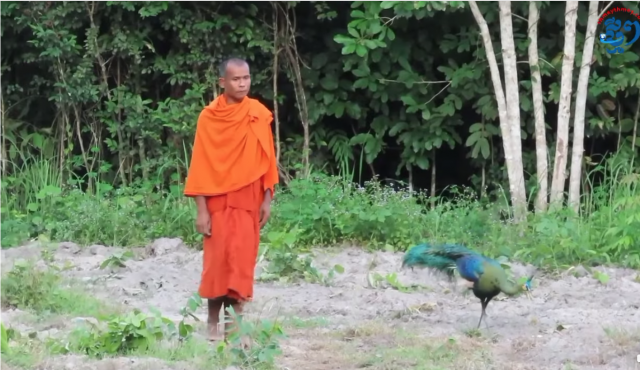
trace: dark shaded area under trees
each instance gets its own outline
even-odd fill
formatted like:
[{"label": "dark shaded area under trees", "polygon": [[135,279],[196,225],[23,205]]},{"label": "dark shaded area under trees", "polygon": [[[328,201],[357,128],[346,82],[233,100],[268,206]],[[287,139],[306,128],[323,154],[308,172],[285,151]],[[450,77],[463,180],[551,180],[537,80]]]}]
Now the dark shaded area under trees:
[{"label": "dark shaded area under trees", "polygon": [[[365,57],[341,54],[342,45],[333,38],[345,33],[360,2],[274,2],[254,3],[212,2],[2,2],[2,94],[3,174],[8,174],[30,154],[56,158],[60,171],[94,179],[83,184],[94,188],[95,180],[119,186],[147,182],[182,183],[198,113],[219,92],[216,83],[218,62],[231,55],[249,59],[253,75],[252,95],[273,109],[274,78],[277,74],[278,119],[282,173],[290,176],[304,168],[304,123],[308,121],[309,162],[313,169],[337,174],[344,162],[356,171],[356,180],[366,181],[376,174],[382,179],[408,180],[410,164],[414,188],[431,188],[431,168],[435,157],[437,193],[450,185],[465,185],[480,189],[483,171],[490,192],[506,182],[495,99],[478,27],[469,9],[428,9],[412,17],[399,17],[387,25],[395,37],[384,47],[377,47]],[[638,97],[638,57],[633,48],[614,58],[596,41],[587,106],[585,156],[596,163],[615,151],[628,158],[635,154],[630,145]],[[553,152],[563,43],[565,2],[542,2],[540,7],[539,46],[550,156]],[[535,184],[535,154],[529,65],[518,63],[523,131],[523,159],[528,188]],[[527,26],[528,2],[512,2],[513,22],[518,61],[527,61]],[[501,61],[497,3],[478,3],[490,27],[499,65]],[[465,146],[471,126],[480,122],[489,142],[488,159],[482,156],[486,149]],[[579,68],[587,18],[587,3],[579,4],[575,65]],[[621,2],[614,5],[638,10],[638,2]],[[383,77],[363,82],[359,78],[376,74]],[[357,178],[362,159],[370,163],[362,163],[362,178]],[[306,109],[299,105],[304,90]],[[393,9],[380,13],[393,18]],[[274,65],[274,38],[278,54]]]}]

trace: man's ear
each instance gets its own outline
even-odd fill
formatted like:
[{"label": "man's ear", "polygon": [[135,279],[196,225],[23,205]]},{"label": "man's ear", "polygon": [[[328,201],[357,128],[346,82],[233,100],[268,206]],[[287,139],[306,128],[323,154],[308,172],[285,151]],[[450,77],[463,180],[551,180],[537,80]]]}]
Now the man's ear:
[{"label": "man's ear", "polygon": [[224,84],[225,80],[224,77],[220,77],[219,80],[219,86],[222,88],[224,88]]}]

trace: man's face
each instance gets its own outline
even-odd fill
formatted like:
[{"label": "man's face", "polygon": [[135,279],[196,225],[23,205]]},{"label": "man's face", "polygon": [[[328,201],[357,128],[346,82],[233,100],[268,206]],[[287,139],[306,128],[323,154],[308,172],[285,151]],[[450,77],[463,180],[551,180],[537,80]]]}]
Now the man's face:
[{"label": "man's face", "polygon": [[241,100],[248,94],[251,83],[251,79],[249,67],[246,63],[232,63],[227,64],[226,72],[224,77],[220,78],[220,84],[224,89],[226,94],[236,100]]}]

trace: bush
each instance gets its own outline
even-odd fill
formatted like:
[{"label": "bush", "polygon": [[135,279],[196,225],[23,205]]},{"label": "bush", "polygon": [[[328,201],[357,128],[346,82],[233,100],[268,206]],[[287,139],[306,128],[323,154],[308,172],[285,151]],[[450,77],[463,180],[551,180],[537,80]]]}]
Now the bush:
[{"label": "bush", "polygon": [[[490,255],[503,255],[540,265],[552,266],[614,262],[633,267],[640,267],[640,196],[638,176],[618,170],[600,169],[608,177],[583,198],[584,217],[574,217],[567,210],[539,215],[530,214],[527,223],[515,225],[503,219],[502,205],[478,200],[474,192],[468,189],[450,188],[451,200],[434,202],[433,208],[427,205],[425,196],[394,188],[372,181],[361,187],[340,178],[316,174],[309,178],[293,180],[286,189],[280,188],[274,201],[272,217],[262,236],[272,231],[297,230],[295,246],[304,247],[351,243],[379,249],[402,250],[422,240],[465,243]],[[53,240],[65,240],[85,244],[93,243],[120,246],[140,246],[157,237],[178,237],[195,246],[200,246],[200,236],[195,232],[194,221],[195,207],[192,200],[183,196],[181,187],[175,185],[165,190],[142,185],[119,190],[100,183],[91,195],[74,187],[62,187],[53,176],[36,176],[31,168],[28,179],[38,179],[28,182],[19,174],[3,180],[2,197],[2,247],[19,245],[28,238],[44,235]],[[33,168],[49,168],[36,163]]]}]

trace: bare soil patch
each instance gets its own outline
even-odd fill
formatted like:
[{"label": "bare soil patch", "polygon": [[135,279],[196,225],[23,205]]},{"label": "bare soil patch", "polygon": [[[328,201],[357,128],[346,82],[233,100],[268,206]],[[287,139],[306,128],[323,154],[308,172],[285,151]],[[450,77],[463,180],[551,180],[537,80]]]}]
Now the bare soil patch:
[{"label": "bare soil patch", "polygon": [[[479,332],[474,331],[480,312],[479,300],[440,277],[423,270],[400,270],[401,254],[385,252],[369,253],[357,248],[346,248],[339,251],[316,250],[315,265],[324,270],[338,263],[346,269],[329,286],[310,284],[257,283],[255,301],[248,308],[248,317],[266,317],[284,320],[288,339],[282,342],[283,355],[277,361],[282,369],[328,370],[333,369],[498,369],[502,370],[585,369],[640,369],[635,357],[640,353],[640,285],[637,271],[608,268],[597,268],[611,277],[605,285],[589,274],[576,275],[573,271],[552,278],[537,273],[533,301],[523,297],[493,301],[488,308],[488,328],[483,324]],[[189,249],[178,239],[160,239],[145,249],[135,250],[136,257],[126,262],[126,267],[113,270],[99,268],[101,263],[120,249],[102,246],[80,247],[72,243],[61,243],[51,251],[55,263],[69,266],[63,274],[81,281],[99,298],[127,309],[156,307],[167,317],[179,319],[179,310],[197,289],[201,270],[201,253]],[[120,359],[88,360],[80,355],[41,359],[39,369],[174,369],[191,368],[185,363],[168,364],[156,359]],[[8,326],[21,330],[36,330],[45,335],[69,329],[74,323],[39,320],[26,313],[8,310],[2,313],[2,321]],[[2,269],[6,272],[18,258],[40,259],[42,246],[32,245],[2,251]],[[371,287],[373,272],[384,278],[396,273],[389,286]],[[532,272],[532,266],[513,265],[512,269],[517,276]],[[204,308],[198,315],[205,318]],[[263,266],[257,266],[258,276]]]}]

